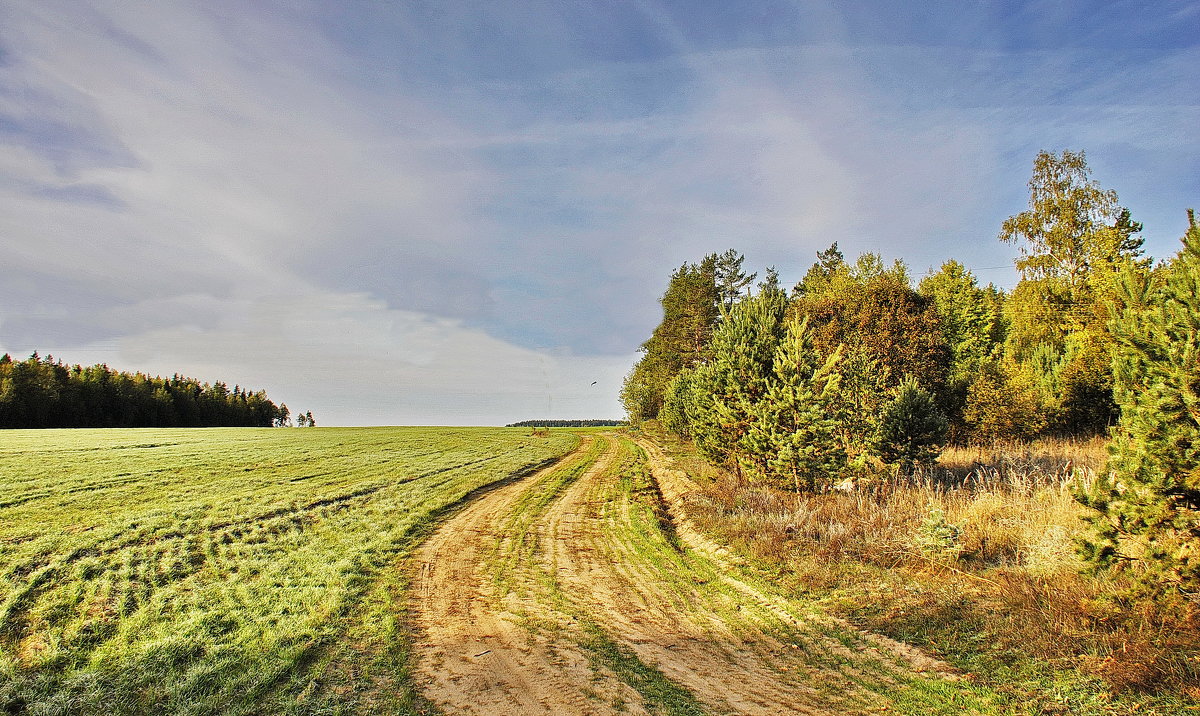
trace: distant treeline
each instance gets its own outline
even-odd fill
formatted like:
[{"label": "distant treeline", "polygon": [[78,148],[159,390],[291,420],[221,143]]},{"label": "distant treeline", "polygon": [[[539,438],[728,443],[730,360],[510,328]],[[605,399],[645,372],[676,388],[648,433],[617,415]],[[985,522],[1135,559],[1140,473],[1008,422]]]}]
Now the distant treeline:
[{"label": "distant treeline", "polygon": [[509,424],[505,427],[614,427],[627,425],[627,421],[611,420],[527,420]]},{"label": "distant treeline", "polygon": [[251,392],[236,385],[231,391],[224,382],[206,383],[176,374],[171,379],[116,371],[106,365],[68,366],[50,356],[42,358],[35,352],[29,359],[15,362],[7,353],[0,357],[0,428],[151,427],[271,427],[291,424],[287,405],[276,405],[261,391]]}]

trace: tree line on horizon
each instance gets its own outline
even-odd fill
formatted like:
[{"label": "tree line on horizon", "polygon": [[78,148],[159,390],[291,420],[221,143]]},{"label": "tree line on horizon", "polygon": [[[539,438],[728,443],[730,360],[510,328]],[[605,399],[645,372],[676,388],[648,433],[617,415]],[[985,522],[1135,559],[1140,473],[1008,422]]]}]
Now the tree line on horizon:
[{"label": "tree line on horizon", "polygon": [[845,477],[876,474],[882,462],[901,474],[931,463],[947,443],[990,445],[1048,436],[1112,436],[1112,458],[1092,489],[1075,495],[1091,509],[1092,533],[1080,544],[1083,556],[1096,565],[1140,562],[1146,590],[1181,605],[1200,591],[1200,370],[1200,229],[1191,210],[1181,252],[1158,264],[1143,255],[1140,223],[1091,177],[1083,152],[1040,153],[1034,163],[1028,208],[1003,222],[998,239],[1019,245],[1019,283],[1009,292],[983,285],[955,259],[915,283],[901,260],[888,265],[871,252],[849,262],[835,244],[821,252],[803,279],[788,292],[771,268],[757,285],[734,249],[685,264],[673,273],[662,299],[663,320],[641,348],[643,355],[625,380],[621,398],[633,424],[655,419],[675,435],[692,440],[701,456],[739,476],[799,492],[823,492]]},{"label": "tree line on horizon", "polygon": [[604,419],[548,419],[538,420],[534,419],[516,422],[508,424],[504,427],[533,427],[537,428],[548,427],[617,427],[627,425],[627,421]]},{"label": "tree line on horizon", "polygon": [[[89,366],[67,365],[50,356],[42,357],[35,351],[27,360],[15,361],[7,353],[0,357],[0,428],[165,427],[274,427],[291,425],[291,414],[285,403],[277,405],[267,397],[265,391],[252,391],[236,386],[231,390],[224,381],[209,383],[176,374],[170,378],[114,370],[103,364]],[[299,415],[301,425],[315,425],[310,412]]]}]

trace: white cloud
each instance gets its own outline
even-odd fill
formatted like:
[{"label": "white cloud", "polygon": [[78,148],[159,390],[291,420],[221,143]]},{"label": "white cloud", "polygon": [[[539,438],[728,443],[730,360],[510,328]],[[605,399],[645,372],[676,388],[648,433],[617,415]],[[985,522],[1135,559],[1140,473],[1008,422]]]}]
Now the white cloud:
[{"label": "white cloud", "polygon": [[[57,351],[74,362],[106,362],[114,367],[163,374],[178,372],[206,379],[238,380],[243,387],[266,389],[275,400],[285,400],[292,408],[312,410],[322,425],[394,424],[502,424],[530,418],[616,418],[624,414],[615,396],[634,356],[586,357],[549,354],[523,349],[453,321],[394,309],[360,294],[333,294],[314,291],[300,296],[231,301],[220,308],[220,323],[209,327],[177,324],[125,335],[111,342]],[[165,313],[179,310],[177,300],[160,307]],[[129,308],[116,311],[128,317]]]},{"label": "white cloud", "polygon": [[[633,356],[594,358],[539,353],[490,336],[461,322],[393,306],[382,299],[319,284],[339,258],[364,275],[443,265],[469,272],[482,260],[473,254],[468,197],[485,191],[486,172],[452,155],[422,156],[422,131],[395,133],[393,123],[438,126],[428,109],[399,95],[371,106],[390,105],[395,117],[365,116],[354,91],[328,80],[339,55],[304,28],[271,26],[249,17],[250,28],[234,28],[206,12],[159,5],[138,9],[115,3],[87,18],[50,5],[22,18],[3,36],[16,62],[3,70],[8,84],[35,87],[49,99],[32,108],[9,96],[4,109],[32,112],[29,124],[60,122],[75,136],[93,134],[128,154],[121,163],[82,157],[68,144],[57,161],[44,146],[16,147],[1,158],[5,266],[9,277],[44,277],[45,285],[27,284],[0,317],[3,342],[11,349],[39,348],[73,362],[106,361],[121,368],[163,373],[179,372],[269,389],[271,396],[314,411],[324,424],[501,422],[536,417],[618,417],[618,383]],[[68,188],[81,185],[101,187],[112,203],[68,201],[30,191],[31,187]],[[432,302],[454,287],[425,284]]]},{"label": "white cloud", "polygon": [[[334,422],[504,421],[537,415],[612,416],[619,377],[660,315],[655,300],[678,263],[734,246],[755,265],[776,264],[786,281],[798,279],[819,250],[837,240],[848,255],[871,250],[908,259],[917,273],[955,256],[976,267],[1005,265],[1014,251],[994,240],[999,222],[1022,207],[1030,161],[1040,147],[1087,149],[1100,182],[1115,187],[1153,232],[1197,190],[1193,48],[1109,55],[1093,47],[1003,51],[1004,41],[973,36],[993,24],[987,16],[958,17],[961,34],[942,45],[863,42],[854,17],[833,3],[807,3],[771,14],[771,28],[734,10],[702,16],[745,25],[703,28],[652,3],[611,10],[569,3],[515,12],[493,6],[424,15],[403,5],[372,6],[370,23],[340,5],[291,8],[200,2],[43,1],[6,9],[0,27],[0,341],[12,350],[53,349],[72,362],[94,355],[132,369],[187,372],[271,388],[272,395]],[[910,17],[897,30],[921,33],[924,23]],[[871,26],[892,40],[886,16]]]}]

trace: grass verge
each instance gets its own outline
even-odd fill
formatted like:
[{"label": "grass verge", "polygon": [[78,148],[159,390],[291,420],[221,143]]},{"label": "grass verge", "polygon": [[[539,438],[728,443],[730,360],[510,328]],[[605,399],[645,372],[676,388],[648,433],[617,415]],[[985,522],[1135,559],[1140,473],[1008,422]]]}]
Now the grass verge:
[{"label": "grass verge", "polygon": [[1151,613],[1138,613],[1120,600],[1120,577],[1085,574],[1072,546],[1081,529],[1080,510],[1069,494],[1073,482],[1104,464],[1103,442],[1042,443],[993,451],[948,451],[938,469],[912,481],[880,480],[849,493],[798,496],[739,482],[699,460],[689,447],[650,431],[679,467],[694,477],[698,489],[689,499],[689,511],[703,530],[727,544],[760,574],[868,629],[920,646],[962,670],[966,679],[995,690],[1005,710],[1018,713],[1181,714],[1199,710],[1200,641],[1193,630],[1163,622]]}]

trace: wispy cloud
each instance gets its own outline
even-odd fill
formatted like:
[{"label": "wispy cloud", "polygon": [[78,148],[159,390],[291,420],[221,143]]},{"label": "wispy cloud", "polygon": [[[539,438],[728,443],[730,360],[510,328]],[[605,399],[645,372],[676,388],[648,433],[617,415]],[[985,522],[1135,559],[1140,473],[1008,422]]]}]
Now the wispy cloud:
[{"label": "wispy cloud", "polygon": [[[1028,8],[935,6],[901,14],[880,5],[863,12],[827,2],[727,4],[321,3],[296,4],[48,2],[0,11],[0,349],[54,348],[70,360],[102,359],[131,368],[185,370],[262,385],[342,422],[497,421],[535,413],[615,415],[618,377],[658,318],[657,299],[671,268],[732,245],[794,280],[832,240],[850,253],[872,250],[909,259],[918,273],[952,255],[982,268],[1007,264],[1013,251],[994,240],[999,221],[1022,208],[1030,162],[1039,148],[1087,149],[1098,179],[1116,189],[1147,227],[1154,253],[1173,252],[1184,208],[1200,191],[1196,43],[1150,44],[1155,28],[1171,34],[1188,23],[1185,3],[1142,14],[1140,30],[1118,34],[1129,19],[1112,10],[1067,8],[1059,19]],[[1053,27],[1075,29],[1077,42],[1051,43]],[[571,387],[596,380],[603,392]],[[1011,281],[1010,270],[982,277]]]}]

